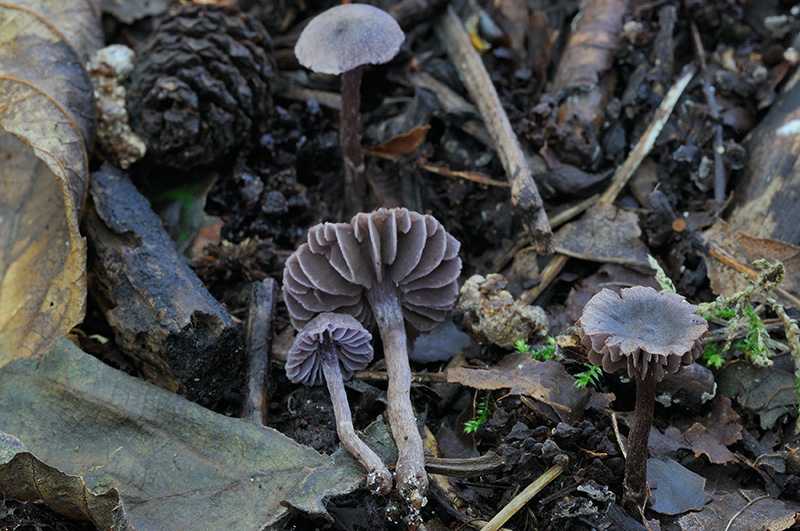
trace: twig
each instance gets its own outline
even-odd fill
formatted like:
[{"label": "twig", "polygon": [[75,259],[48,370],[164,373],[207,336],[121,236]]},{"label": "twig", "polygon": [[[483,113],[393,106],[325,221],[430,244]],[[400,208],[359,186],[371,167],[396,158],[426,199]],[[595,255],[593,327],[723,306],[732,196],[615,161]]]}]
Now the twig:
[{"label": "twig", "polygon": [[272,325],[277,297],[277,282],[270,277],[260,282],[254,282],[251,286],[250,299],[245,332],[245,354],[249,363],[248,370],[248,394],[244,409],[244,418],[265,425],[268,417],[268,409],[269,355],[272,333]]},{"label": "twig", "polygon": [[690,24],[703,79],[703,91],[709,106],[709,110],[712,117],[716,123],[713,141],[714,175],[714,192],[715,201],[721,206],[724,202],[725,198],[726,178],[724,170],[724,163],[722,157],[724,150],[722,132],[722,125],[720,121],[719,109],[714,95],[706,62],[705,53],[696,23],[692,20]]},{"label": "twig", "polygon": [[447,10],[437,21],[435,25],[436,35],[442,43],[477,107],[493,140],[511,186],[511,203],[521,216],[535,246],[540,253],[549,254],[553,252],[552,234],[541,198],[530,171],[525,155],[499,99],[497,92],[479,55],[471,43],[470,38],[453,8],[449,5]]},{"label": "twig", "polygon": [[480,531],[496,531],[509,519],[515,514],[532,498],[546,486],[560,475],[564,470],[562,466],[558,465],[554,465],[544,473],[507,504],[504,508],[483,527]]},{"label": "twig", "polygon": [[[695,67],[688,64],[665,96],[646,130],[623,164],[617,169],[611,182],[600,198],[598,202],[610,204],[616,199],[641,163],[651,150],[657,138],[671,114],[680,97],[694,75]],[[557,254],[546,267],[542,275],[542,282],[521,296],[522,302],[529,303],[541,294],[558,275],[568,261],[568,257],[562,254]]]}]

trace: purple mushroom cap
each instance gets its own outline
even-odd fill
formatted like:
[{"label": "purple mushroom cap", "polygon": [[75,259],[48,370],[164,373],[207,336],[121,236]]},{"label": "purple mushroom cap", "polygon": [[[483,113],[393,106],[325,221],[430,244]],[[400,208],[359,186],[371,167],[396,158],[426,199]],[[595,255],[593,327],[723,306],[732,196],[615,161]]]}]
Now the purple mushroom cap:
[{"label": "purple mushroom cap", "polygon": [[457,279],[462,268],[458,253],[460,245],[435,218],[400,208],[378,210],[369,214],[359,213],[348,223],[323,223],[309,229],[307,243],[300,246],[286,262],[284,273],[283,292],[293,325],[299,330],[319,312],[348,313],[369,327],[373,324],[372,312],[364,292],[388,280],[395,288],[406,322],[419,331],[429,331],[442,320],[455,303],[458,293]]},{"label": "purple mushroom cap", "polygon": [[303,330],[299,332],[288,354],[285,370],[290,381],[312,386],[322,384],[324,380],[320,350],[325,343],[333,343],[337,348],[340,367],[343,379],[349,379],[353,373],[366,367],[373,358],[372,336],[354,317],[344,314],[322,313],[307,324]]},{"label": "purple mushroom cap", "polygon": [[339,74],[365,64],[381,64],[389,61],[396,56],[405,38],[403,31],[393,17],[383,10],[368,4],[343,4],[331,8],[319,14],[308,24],[299,37],[295,49],[295,54],[302,65],[314,71],[330,74]]},{"label": "purple mushroom cap", "polygon": [[589,350],[588,357],[592,364],[602,366],[606,372],[613,372],[626,366],[630,378],[637,376],[641,378],[651,369],[656,381],[660,381],[665,372],[676,373],[681,366],[693,363],[703,351],[703,338],[709,329],[706,320],[696,314],[697,307],[686,302],[683,297],[674,293],[660,293],[649,287],[636,286],[622,289],[619,294],[606,288],[593,297],[585,306],[579,322],[582,343]]}]

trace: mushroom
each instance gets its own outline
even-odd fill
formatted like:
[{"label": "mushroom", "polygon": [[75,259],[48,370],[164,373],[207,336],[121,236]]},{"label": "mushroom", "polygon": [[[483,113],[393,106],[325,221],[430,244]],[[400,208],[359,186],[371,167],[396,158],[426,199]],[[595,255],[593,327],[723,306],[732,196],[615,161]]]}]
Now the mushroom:
[{"label": "mushroom", "polygon": [[297,336],[288,354],[285,370],[291,382],[312,386],[321,384],[324,378],[330,394],[339,438],[343,445],[368,470],[367,483],[376,493],[387,494],[392,488],[392,475],[376,453],[359,438],[354,429],[349,405],[343,381],[350,378],[355,371],[365,368],[373,358],[372,335],[352,316],[345,314],[321,313],[307,324]]},{"label": "mushroom", "polygon": [[428,331],[442,321],[455,302],[458,292],[457,280],[462,265],[458,255],[460,245],[435,218],[400,208],[378,210],[370,214],[358,213],[349,223],[323,223],[309,229],[308,240],[287,260],[284,272],[283,294],[294,326],[301,327],[319,312],[333,311],[351,314],[367,326],[377,324],[383,343],[388,375],[387,413],[399,454],[396,469],[397,486],[414,509],[421,507],[429,483],[425,472],[422,440],[416,424],[410,398],[411,375],[408,359],[406,326],[417,331]]},{"label": "mushroom", "polygon": [[349,212],[357,212],[363,209],[363,203],[366,193],[366,182],[364,174],[364,158],[361,150],[359,130],[360,120],[360,88],[363,64],[383,64],[394,58],[405,38],[403,31],[393,17],[381,9],[365,4],[345,4],[333,7],[317,15],[304,29],[295,45],[295,54],[300,64],[316,72],[331,74],[341,74],[341,104],[340,141],[345,169],[345,196]]},{"label": "mushroom", "polygon": [[665,372],[675,373],[683,366],[692,364],[703,351],[703,340],[708,328],[707,322],[695,313],[699,308],[686,302],[683,297],[674,293],[660,293],[649,287],[636,286],[622,289],[619,294],[605,288],[588,301],[579,320],[581,343],[589,350],[588,357],[591,364],[600,365],[607,373],[626,367],[628,374],[636,383],[636,398],[633,423],[628,438],[628,448],[623,486],[623,504],[628,511],[637,514],[637,508],[643,508],[648,499],[647,476],[648,441],[653,418],[656,382],[661,380]]}]

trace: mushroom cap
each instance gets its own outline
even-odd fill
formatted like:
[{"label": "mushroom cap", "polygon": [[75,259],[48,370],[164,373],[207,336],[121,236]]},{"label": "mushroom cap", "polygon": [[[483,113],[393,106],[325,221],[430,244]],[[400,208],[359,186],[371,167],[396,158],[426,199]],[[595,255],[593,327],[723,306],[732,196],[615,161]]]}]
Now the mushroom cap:
[{"label": "mushroom cap", "polygon": [[435,218],[400,208],[358,214],[348,223],[325,223],[309,228],[307,243],[301,245],[286,262],[284,271],[283,292],[292,323],[299,330],[319,312],[336,312],[351,314],[369,328],[373,323],[372,311],[363,293],[384,280],[394,286],[407,324],[419,331],[428,331],[442,320],[455,303],[458,293],[457,279],[460,273],[461,261],[458,255],[460,244]]},{"label": "mushroom cap", "polygon": [[692,364],[703,351],[703,338],[709,329],[706,320],[696,314],[697,307],[686,302],[683,297],[674,293],[660,293],[649,287],[636,286],[622,289],[619,294],[606,288],[598,293],[586,304],[579,322],[582,343],[589,350],[588,357],[591,364],[600,365],[607,372],[613,372],[626,366],[630,377],[638,376],[643,378],[650,368],[653,372],[656,381],[660,381],[665,371],[675,373],[684,365]]},{"label": "mushroom cap", "polygon": [[331,8],[317,15],[303,30],[295,46],[295,52],[300,64],[316,72],[331,74],[339,74],[365,64],[381,64],[389,61],[396,56],[405,38],[403,31],[393,17],[379,8],[365,4],[343,4]]},{"label": "mushroom cap", "polygon": [[341,373],[345,380],[349,379],[355,371],[365,368],[373,358],[372,336],[354,317],[345,314],[321,313],[307,324],[305,328],[297,334],[293,345],[288,353],[285,369],[290,381],[312,386],[322,384],[324,380],[320,351],[326,341],[335,344],[338,354]]}]

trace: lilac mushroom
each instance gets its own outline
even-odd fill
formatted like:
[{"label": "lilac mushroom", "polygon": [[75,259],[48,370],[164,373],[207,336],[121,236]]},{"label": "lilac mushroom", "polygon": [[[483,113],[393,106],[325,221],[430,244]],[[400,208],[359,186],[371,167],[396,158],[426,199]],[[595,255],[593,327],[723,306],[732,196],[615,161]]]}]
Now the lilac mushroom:
[{"label": "lilac mushroom", "polygon": [[348,401],[343,381],[350,378],[355,371],[365,368],[373,358],[372,335],[353,317],[346,314],[321,313],[307,324],[298,334],[289,352],[285,369],[288,377],[293,382],[312,386],[321,384],[324,379],[330,393],[337,425],[338,436],[344,447],[368,470],[367,483],[376,493],[387,494],[392,488],[392,475],[376,453],[359,438],[354,429]]},{"label": "lilac mushroom", "polygon": [[675,373],[683,366],[692,364],[703,351],[703,339],[707,332],[708,323],[696,313],[699,308],[686,302],[683,297],[674,293],[660,293],[649,287],[636,286],[622,289],[619,294],[605,288],[586,303],[579,323],[582,343],[588,350],[589,361],[610,373],[624,367],[636,384],[636,399],[633,424],[628,437],[628,449],[623,487],[623,505],[631,512],[637,515],[637,507],[642,509],[648,500],[647,476],[648,440],[653,418],[656,382],[661,380],[665,372]]},{"label": "lilac mushroom", "polygon": [[361,211],[366,193],[366,181],[364,175],[364,158],[361,150],[359,130],[360,122],[360,88],[363,65],[386,63],[396,56],[405,38],[403,31],[393,17],[384,11],[368,4],[343,4],[331,8],[317,15],[304,29],[296,43],[295,54],[301,64],[313,71],[328,74],[341,74],[341,106],[340,139],[345,171],[345,197],[350,213]]},{"label": "lilac mushroom", "polygon": [[408,360],[406,326],[418,331],[427,331],[443,320],[456,301],[461,262],[458,256],[460,245],[435,218],[400,208],[378,210],[370,214],[358,214],[348,223],[323,223],[309,229],[308,240],[287,260],[284,273],[283,294],[294,326],[300,328],[319,312],[330,311],[343,312],[354,316],[367,326],[377,324],[383,343],[388,375],[387,404],[388,418],[399,453],[396,471],[397,485],[413,508],[420,508],[429,482],[425,472],[423,446],[410,401],[411,373]]}]

